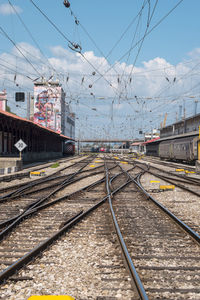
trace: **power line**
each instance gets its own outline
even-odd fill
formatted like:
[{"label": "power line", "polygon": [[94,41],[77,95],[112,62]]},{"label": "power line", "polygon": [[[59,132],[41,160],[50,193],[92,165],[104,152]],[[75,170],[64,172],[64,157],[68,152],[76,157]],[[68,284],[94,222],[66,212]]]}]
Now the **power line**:
[{"label": "power line", "polygon": [[12,43],[15,47],[22,55],[28,63],[29,63],[39,76],[41,76],[41,75],[38,71],[29,60],[23,53],[15,43],[8,35],[0,25],[0,29],[8,40]]},{"label": "power line", "polygon": [[[146,36],[147,36],[157,27],[174,11],[184,0],[180,0],[172,9],[157,22],[145,35]],[[118,61],[120,61],[128,54],[130,50],[132,50],[143,40],[144,36],[142,38],[138,40],[135,44],[118,59]],[[105,74],[109,72],[117,63],[115,63],[102,75],[105,76]],[[98,81],[100,79],[99,77]]]},{"label": "power line", "polygon": [[49,17],[36,5],[33,0],[29,0],[42,15],[47,19],[50,24],[51,22],[51,24],[61,35],[65,40],[67,40],[72,47],[74,46],[74,42],[73,44],[67,37],[55,24],[56,23],[53,23]]},{"label": "power line", "polygon": [[117,91],[118,90],[114,87],[112,85],[104,76],[104,75],[100,73],[100,72],[85,56],[81,51],[82,51],[82,48],[77,44],[70,41],[67,37],[49,18],[34,2],[33,0],[29,0],[36,8],[50,23],[61,35],[64,39],[68,41],[70,49],[80,54],[86,61],[100,76],[102,78],[106,81],[109,85],[110,86]]},{"label": "power line", "polygon": [[12,7],[20,21],[25,29],[28,33],[35,44],[38,48],[40,52],[43,56],[51,68],[56,72],[52,65],[50,63],[48,59],[45,55],[37,42],[28,28],[20,16],[15,7],[14,7],[10,1],[11,0],[8,0],[9,3],[11,7]]}]

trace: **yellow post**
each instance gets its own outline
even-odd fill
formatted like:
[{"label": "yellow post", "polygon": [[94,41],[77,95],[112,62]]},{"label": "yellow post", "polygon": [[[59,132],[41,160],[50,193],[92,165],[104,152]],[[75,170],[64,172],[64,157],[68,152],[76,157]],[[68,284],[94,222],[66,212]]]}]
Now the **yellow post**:
[{"label": "yellow post", "polygon": [[198,160],[200,160],[200,125],[199,127],[199,134],[198,147]]}]

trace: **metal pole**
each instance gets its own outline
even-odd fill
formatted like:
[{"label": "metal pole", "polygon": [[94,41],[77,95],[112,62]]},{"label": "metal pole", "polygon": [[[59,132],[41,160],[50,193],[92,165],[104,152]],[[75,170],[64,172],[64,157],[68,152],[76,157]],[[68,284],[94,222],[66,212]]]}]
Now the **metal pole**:
[{"label": "metal pole", "polygon": [[55,110],[55,132],[56,130],[56,124],[57,120],[56,115],[57,117],[57,112]]},{"label": "metal pole", "polygon": [[79,146],[79,139],[78,141],[78,156],[80,151]]},{"label": "metal pole", "polygon": [[30,92],[28,92],[27,95],[27,119],[30,120]]},{"label": "metal pole", "polygon": [[200,160],[200,125],[199,127],[199,134],[198,147],[198,160]]},{"label": "metal pole", "polygon": [[47,126],[47,104],[46,107],[46,113],[45,118],[46,116],[46,128]]},{"label": "metal pole", "polygon": [[197,106],[198,100],[195,100],[194,103],[194,115],[198,114],[197,113]]}]

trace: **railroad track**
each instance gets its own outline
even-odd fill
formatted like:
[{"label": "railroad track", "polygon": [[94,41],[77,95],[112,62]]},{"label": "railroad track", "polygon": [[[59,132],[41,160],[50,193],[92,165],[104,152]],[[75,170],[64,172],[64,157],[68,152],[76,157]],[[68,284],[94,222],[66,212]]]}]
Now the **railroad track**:
[{"label": "railroad track", "polygon": [[[65,232],[69,232],[60,241],[52,246],[42,257],[31,263],[29,263],[56,239],[52,237],[41,245],[41,250],[38,246],[34,255],[32,250],[26,254],[17,262],[10,266],[0,274],[1,284],[7,279],[11,278],[7,284],[9,291],[5,290],[6,284],[2,285],[3,298],[14,294],[21,300],[24,295],[28,297],[31,293],[40,294],[40,286],[44,287],[41,293],[54,294],[61,289],[63,294],[70,294],[77,299],[167,299],[198,299],[200,295],[200,290],[198,284],[200,277],[200,270],[199,235],[173,215],[147,193],[140,184],[140,177],[148,173],[138,165],[126,164],[111,161],[109,156],[105,164],[105,175],[90,186],[86,186],[77,193],[77,186],[72,195],[55,200],[54,207],[50,203],[42,204],[39,212],[33,215],[32,221],[36,218],[33,224],[33,228],[40,227],[41,235],[37,229],[34,233],[37,245],[40,235],[43,241],[46,232],[42,222],[46,220],[48,233],[53,232],[56,238]],[[0,252],[9,264],[10,257],[3,251],[7,248],[6,243],[13,238],[14,232],[0,244]],[[22,250],[19,238],[21,234],[19,230],[14,245],[20,250],[13,253],[18,253]],[[128,272],[125,271],[120,254],[119,245],[125,259],[128,266]],[[17,275],[13,274],[28,262],[29,266],[24,267]],[[26,230],[22,226],[28,219],[16,228],[21,231]],[[117,238],[113,230],[112,221],[117,234]],[[112,222],[109,214],[107,210],[111,210]],[[65,209],[67,213],[62,217],[62,213]],[[29,228],[31,223],[27,223],[25,228]],[[108,199],[110,204],[104,203]],[[174,223],[179,221],[179,225]]]},{"label": "railroad track", "polygon": [[[104,251],[104,257],[103,261],[99,261],[99,264],[96,264],[96,272],[104,276],[103,286],[101,287],[105,292],[112,293],[119,289],[117,286],[113,286],[113,278],[107,279],[109,278],[110,268],[115,270],[115,277],[120,275],[120,280],[124,282],[123,285],[126,284],[127,288],[123,290],[127,295],[131,293],[131,296],[133,293],[127,275],[123,266],[122,261],[119,255],[120,262],[116,260],[116,265],[112,267],[113,266],[104,265],[105,261],[111,263],[113,258],[112,252],[108,258],[108,253]],[[80,210],[80,204],[82,208],[84,205],[85,215],[87,215],[93,208],[89,208],[89,212],[85,209],[92,206],[91,205],[96,207],[97,209],[99,205],[104,203],[107,197],[106,197],[101,201],[94,205],[97,199],[98,201],[101,194],[101,197],[104,189],[105,191],[105,185],[100,182],[98,186],[96,182],[96,184],[85,188],[87,191],[85,199],[83,191],[82,191],[77,200],[77,193],[76,198],[72,198],[65,203],[67,207],[70,212]],[[95,214],[93,217],[93,222],[92,227],[87,228],[87,237],[89,228],[96,226],[96,234],[99,235],[99,240],[98,245],[104,246],[102,235],[102,232],[108,244],[108,235],[113,242],[109,242],[109,250],[110,248],[110,243],[113,245],[114,244],[112,251],[116,252],[115,242],[112,237],[110,230],[110,224],[108,227],[104,221],[102,224],[102,217],[105,221],[107,214],[105,214],[105,206],[104,209],[100,211],[100,215],[99,216]],[[30,268],[26,267],[26,269],[22,271],[22,276],[16,277],[12,277],[12,281],[24,280],[28,280],[31,278],[26,271]],[[1,273],[0,278],[1,282],[16,271],[9,267],[9,271],[8,269]],[[22,236],[19,232],[19,234],[14,243],[15,247],[18,251],[13,253],[18,253],[19,249],[21,252],[22,242],[21,244]],[[4,245],[4,240],[0,246],[0,251],[7,248],[9,240],[7,239]],[[17,267],[17,269],[21,267],[25,262],[28,256],[24,255],[24,262],[16,263],[17,264],[23,264]],[[78,237],[82,236],[82,230],[78,228]],[[32,234],[30,241],[25,243],[26,247],[32,243]],[[39,220],[37,216],[37,220],[33,227],[39,226]],[[4,258],[10,259],[9,255],[4,253]],[[61,223],[65,227],[61,227],[60,231],[66,227],[65,223]],[[24,228],[29,228],[30,224],[29,222]],[[119,280],[118,277],[115,279],[117,284]],[[44,214],[42,220],[42,225],[44,221]],[[37,230],[37,239],[39,239],[38,232]],[[99,220],[100,224],[97,224],[97,219]],[[16,240],[20,237],[21,235],[21,240]],[[10,239],[14,238],[11,234]],[[49,214],[47,217],[49,223]],[[43,231],[42,232],[41,236],[44,236]],[[91,197],[87,196],[91,193]],[[83,257],[86,254],[82,253]],[[53,216],[56,215],[54,211]],[[33,257],[29,258],[33,260]],[[77,233],[74,234],[77,236]],[[13,242],[10,243],[13,245]],[[9,261],[6,263],[9,264]],[[94,289],[92,292],[94,293]],[[33,224],[33,218],[32,221]],[[52,227],[52,221],[51,224]]]},{"label": "railroad track", "polygon": [[195,166],[194,166],[187,164],[180,163],[168,161],[164,161],[159,158],[155,158],[146,156],[147,157],[142,158],[141,161],[143,161],[147,163],[150,162],[154,164],[165,166],[171,168],[176,168],[176,169],[180,168],[184,169],[183,168],[190,171],[194,171],[195,170]]},{"label": "railroad track", "polygon": [[[27,177],[29,177],[22,183],[18,183],[20,180],[16,183],[15,179],[13,185],[12,182],[7,186],[2,187],[0,190],[0,202],[7,199],[8,197],[9,201],[11,197],[14,198],[14,197],[24,193],[24,191],[26,191],[30,189],[34,189],[35,186],[39,186],[41,184],[49,183],[49,181],[55,181],[55,183],[59,183],[59,178],[61,182],[63,178],[64,179],[65,176],[71,175],[70,172],[70,168],[73,172],[74,174],[74,169],[79,170],[80,169],[80,165],[85,163],[86,161],[87,163],[87,158],[83,158],[80,162],[80,160],[66,165],[53,172],[50,172],[47,176],[36,179],[30,178],[30,170],[29,172]],[[45,168],[44,171],[45,173]]]},{"label": "railroad track", "polygon": [[[82,189],[77,189],[77,186],[72,189],[70,194],[69,192],[64,196],[57,198],[53,199],[48,203],[43,204],[41,201],[39,206],[33,207],[33,206],[24,212],[22,216],[18,217],[16,225],[19,225],[11,234],[10,232],[15,228],[12,226],[11,230],[8,230],[13,223],[7,227],[4,228],[0,234],[0,237],[2,241],[0,245],[0,250],[6,249],[10,249],[14,246],[18,246],[21,250],[24,243],[25,248],[23,252],[27,252],[28,244],[32,248],[49,236],[51,234],[55,233],[57,229],[64,226],[67,221],[71,216],[75,214],[74,210],[68,207],[69,206],[68,199],[75,194],[83,192],[89,186],[84,181],[87,176],[78,181],[82,181]],[[93,172],[93,180],[89,179],[92,183],[95,180],[102,184],[102,177],[105,177],[101,174],[97,174]],[[2,271],[6,265],[10,265],[10,261],[6,262],[2,262],[1,269]],[[10,258],[12,256],[8,253],[2,256]],[[82,208],[83,205],[79,203]],[[14,252],[13,257],[16,255]],[[18,220],[20,217],[20,223]],[[79,182],[79,187],[81,184]],[[8,237],[8,232],[10,234]]]},{"label": "railroad track", "polygon": [[[113,197],[113,207],[125,242],[133,262],[145,289],[146,294],[140,298],[147,297],[151,299],[198,299],[200,295],[199,281],[200,277],[200,254],[199,250],[200,238],[193,230],[179,221],[181,225],[177,226],[169,215],[174,215],[161,210],[162,206],[158,205],[155,206],[155,202],[150,201],[151,197],[146,193],[144,196],[138,188],[140,181],[135,181]],[[135,169],[129,172],[133,179],[135,175]],[[135,189],[135,197],[132,196]],[[186,231],[189,228],[189,232]]]},{"label": "railroad track", "polygon": [[58,159],[60,160],[54,160],[48,163],[37,163],[37,165],[32,165],[27,166],[25,165],[22,170],[17,172],[13,174],[9,174],[1,176],[0,177],[0,182],[7,182],[5,183],[11,182],[16,179],[17,180],[23,180],[28,177],[29,177],[30,171],[37,171],[42,169],[44,170],[50,167],[55,163],[59,163],[61,165],[67,162],[73,161],[79,159],[81,159],[81,156],[73,156],[73,157]]},{"label": "railroad track", "polygon": [[[76,163],[69,166],[65,167],[58,171],[46,177],[37,180],[33,180],[30,182],[15,186],[11,186],[3,189],[4,193],[0,199],[0,207],[2,213],[0,217],[1,222],[5,221],[5,219],[11,218],[13,215],[21,213],[35,203],[39,199],[47,200],[51,192],[56,191],[59,185],[65,187],[65,183],[72,181],[75,176],[79,177],[84,175],[84,173],[91,173],[87,170],[83,171],[80,170],[83,168],[89,163],[84,161],[82,163],[86,165],[80,166],[80,163],[76,164]],[[70,170],[74,170],[73,173],[70,173]],[[63,176],[63,172],[66,173]],[[56,175],[59,173],[61,175]]]},{"label": "railroad track", "polygon": [[[47,179],[45,182],[45,187],[38,188],[38,182],[36,191],[34,181],[34,190],[28,191],[29,197],[27,199],[27,189],[23,190],[22,195],[20,189],[20,194],[16,202],[16,195],[9,197],[4,198],[0,204],[1,209],[2,213],[1,218],[0,229],[2,229],[0,233],[0,240],[2,240],[13,228],[27,217],[27,213],[29,216],[33,210],[40,206],[44,203],[49,203],[50,204],[56,201],[57,198],[69,194],[69,188],[73,189],[73,184],[76,184],[76,182],[102,173],[103,171],[102,166],[94,168],[92,173],[91,169],[87,169],[87,167],[91,160],[82,163],[84,164],[76,170],[72,175],[63,180],[63,176],[61,174],[61,180],[59,184],[52,184],[52,179]],[[17,203],[20,208],[18,206],[16,212],[16,207]],[[43,185],[44,181],[42,180],[41,184]],[[28,205],[26,204],[28,200]],[[13,210],[10,208],[13,207]]]}]

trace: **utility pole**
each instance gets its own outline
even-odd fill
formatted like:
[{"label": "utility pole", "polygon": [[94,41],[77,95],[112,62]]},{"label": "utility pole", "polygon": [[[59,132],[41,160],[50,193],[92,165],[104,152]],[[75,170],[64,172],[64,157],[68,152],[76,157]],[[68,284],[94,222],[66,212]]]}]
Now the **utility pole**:
[{"label": "utility pole", "polygon": [[179,120],[181,120],[182,116],[182,105],[179,105]]},{"label": "utility pole", "polygon": [[54,127],[56,132],[57,127],[56,129],[56,127],[57,123],[56,125],[57,121],[57,112],[55,110],[55,126]]},{"label": "utility pole", "polygon": [[27,119],[30,120],[30,92],[28,92],[27,95]]},{"label": "utility pole", "polygon": [[46,127],[47,129],[47,110],[48,108],[46,104],[45,118]]},{"label": "utility pole", "polygon": [[198,100],[195,100],[194,103],[194,115],[198,114],[197,113],[197,106]]}]

